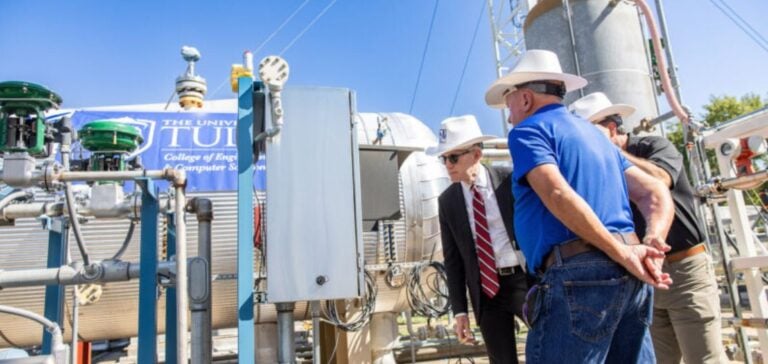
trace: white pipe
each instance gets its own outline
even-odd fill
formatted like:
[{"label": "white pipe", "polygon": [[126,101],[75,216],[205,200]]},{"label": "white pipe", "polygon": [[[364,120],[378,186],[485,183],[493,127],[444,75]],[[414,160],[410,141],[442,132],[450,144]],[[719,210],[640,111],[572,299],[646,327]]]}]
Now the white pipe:
[{"label": "white pipe", "polygon": [[169,168],[161,170],[147,170],[125,171],[88,171],[84,172],[78,171],[68,171],[62,172],[52,177],[54,181],[102,181],[125,180],[131,180],[142,177],[148,177],[154,179],[163,179],[171,181],[176,185],[181,184],[185,181],[185,173],[181,170],[176,170]]},{"label": "white pipe", "polygon": [[0,312],[6,313],[26,318],[37,322],[45,326],[46,330],[50,332],[52,337],[52,354],[63,351],[64,347],[62,335],[60,327],[55,323],[42,316],[30,311],[25,310],[3,305],[0,305]]},{"label": "white pipe", "polygon": [[[175,206],[176,240],[177,286],[177,319],[176,323],[177,335],[177,357],[178,363],[187,363],[187,339],[188,325],[187,321],[188,303],[187,280],[187,250],[185,216],[185,209],[186,201],[183,183],[175,187]],[[179,171],[181,175],[180,178],[184,180],[184,171]]]},{"label": "white pipe", "polygon": [[[64,204],[61,202],[49,203],[51,202],[32,202],[34,203],[9,205],[4,208],[0,207],[0,220],[11,220],[23,218],[36,218],[42,215],[50,217],[56,217],[64,215]],[[140,200],[137,202],[132,196],[108,211],[103,211],[95,212],[87,207],[77,207],[77,214],[87,217],[122,217],[130,215],[137,208],[141,206]]]},{"label": "white pipe", "polygon": [[79,348],[77,346],[78,342],[79,326],[79,304],[77,294],[78,289],[78,285],[74,285],[72,288],[72,328],[71,351],[71,363],[73,364],[77,363],[78,352]]},{"label": "white pipe", "polygon": [[1,209],[6,206],[11,202],[16,199],[23,197],[31,197],[32,195],[31,193],[23,190],[18,190],[20,191],[16,191],[12,192],[6,196],[1,200],[0,201],[0,209]]}]

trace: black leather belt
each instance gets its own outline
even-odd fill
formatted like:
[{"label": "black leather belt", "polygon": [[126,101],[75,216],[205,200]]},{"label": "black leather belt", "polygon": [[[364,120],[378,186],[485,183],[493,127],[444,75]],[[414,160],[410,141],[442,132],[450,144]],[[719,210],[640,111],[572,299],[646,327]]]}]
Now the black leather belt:
[{"label": "black leather belt", "polygon": [[[575,239],[554,247],[545,258],[542,265],[542,272],[544,271],[554,264],[556,259],[554,250],[559,249],[560,251],[561,259],[566,259],[576,255],[596,250],[598,249],[588,242],[582,239]],[[641,243],[635,233],[612,233],[615,239],[623,242],[628,245],[637,245]]]},{"label": "black leather belt", "polygon": [[518,265],[514,266],[506,267],[497,268],[497,269],[499,276],[505,276],[512,275],[518,272],[519,271],[521,271],[521,267]]}]

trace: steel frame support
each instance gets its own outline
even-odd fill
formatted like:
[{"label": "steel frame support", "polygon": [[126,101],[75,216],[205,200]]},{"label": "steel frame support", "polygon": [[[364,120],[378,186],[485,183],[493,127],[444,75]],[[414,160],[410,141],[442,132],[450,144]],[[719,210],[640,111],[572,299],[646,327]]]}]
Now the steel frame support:
[{"label": "steel frame support", "polygon": [[[48,268],[58,268],[67,263],[68,240],[68,223],[63,219],[54,219],[49,230],[48,252],[47,265]],[[56,323],[62,328],[64,316],[63,311],[65,296],[65,285],[46,285],[45,294],[44,316],[49,320]],[[42,353],[49,356],[52,352],[52,334],[44,329],[43,332],[43,340]]]},{"label": "steel frame support", "polygon": [[156,188],[152,180],[148,178],[139,178],[135,181],[142,189],[140,263],[139,292],[138,343],[138,363],[157,363],[157,313],[158,291],[157,279],[158,261],[158,250],[157,246],[158,238],[158,222],[159,206]]},{"label": "steel frame support", "polygon": [[237,221],[237,273],[238,333],[238,364],[254,363],[255,357],[254,315],[253,310],[254,301],[253,296],[254,283],[253,264],[253,236],[254,232],[253,219],[253,135],[252,126],[254,121],[253,108],[253,95],[254,81],[249,77],[239,77],[238,82],[238,120],[236,128],[238,160]]},{"label": "steel frame support", "polygon": [[[521,54],[525,51],[525,44],[522,23],[529,9],[529,0],[504,1],[502,0],[486,0],[491,28],[491,32],[493,43],[496,78],[502,77],[517,60]],[[500,112],[502,128],[505,134],[509,131],[508,117],[508,111],[503,108]]]},{"label": "steel frame support", "polygon": [[[172,286],[166,289],[166,309],[165,326],[166,330],[165,335],[166,340],[165,349],[165,363],[177,363],[178,359],[176,349],[178,341],[178,334],[176,328],[177,307],[176,288]],[[165,215],[167,220],[166,245],[166,260],[171,262],[176,253],[176,236],[175,213],[169,213]]]}]

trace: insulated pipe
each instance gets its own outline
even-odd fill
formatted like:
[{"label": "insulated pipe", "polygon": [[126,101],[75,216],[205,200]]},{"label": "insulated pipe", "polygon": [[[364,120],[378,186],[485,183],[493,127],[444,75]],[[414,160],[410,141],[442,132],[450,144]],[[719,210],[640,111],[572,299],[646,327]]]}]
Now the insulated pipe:
[{"label": "insulated pipe", "polygon": [[[60,202],[53,203],[47,202],[33,202],[33,203],[9,205],[4,207],[0,207],[0,220],[10,220],[22,218],[36,218],[45,215],[49,217],[56,217],[64,215],[65,204]],[[78,207],[77,211],[81,216],[104,217],[119,217],[128,215],[133,213],[141,207],[141,201],[133,201],[133,196],[130,201],[126,201],[114,207],[112,211],[106,214],[101,212],[97,213],[86,207]]]},{"label": "insulated pipe", "polygon": [[58,356],[65,352],[66,348],[64,347],[62,333],[60,327],[55,323],[36,313],[25,310],[3,305],[0,305],[0,312],[6,313],[26,318],[30,320],[35,321],[43,325],[52,335],[52,354],[57,357],[56,359],[65,361],[67,358],[59,358]]},{"label": "insulated pipe", "polygon": [[768,179],[768,170],[765,170],[749,175],[720,179],[722,178],[717,178],[706,184],[700,185],[696,187],[696,193],[700,196],[706,196],[712,194],[718,194],[723,193],[731,189],[744,190],[752,189],[758,187]]},{"label": "insulated pipe", "polygon": [[658,14],[661,36],[666,40],[665,45],[665,52],[669,65],[668,71],[670,76],[671,84],[674,89],[675,94],[679,101],[683,101],[682,100],[679,88],[679,84],[677,76],[677,72],[675,64],[669,35],[666,23],[666,18],[661,0],[655,0],[657,14]]},{"label": "insulated pipe", "polygon": [[[30,269],[5,271],[0,271],[0,289],[18,287],[26,287],[48,285],[69,285],[126,281],[139,277],[141,264],[121,261],[103,261],[94,265],[93,273],[86,270],[82,267],[63,266],[58,268]],[[168,275],[174,268],[175,262],[158,262],[158,274]]]},{"label": "insulated pipe", "polygon": [[204,286],[197,289],[190,289],[190,307],[192,323],[191,364],[206,364],[212,362],[212,314],[211,283],[211,260],[212,256],[211,239],[211,224],[213,217],[213,210],[212,203],[209,199],[201,198],[193,198],[186,204],[187,212],[195,213],[198,221],[198,257],[192,260],[203,258],[205,266],[201,268],[203,276],[201,283],[194,267],[190,268],[190,279],[195,278],[189,286],[198,284]]},{"label": "insulated pipe", "polygon": [[[184,183],[176,184],[175,191],[175,205],[174,209],[175,215],[177,246],[176,258],[177,268],[177,317],[176,326],[178,338],[177,347],[177,359],[179,363],[188,363],[187,346],[187,340],[186,340],[188,329],[187,314],[188,310],[187,251],[186,233],[185,212],[185,204],[186,200],[185,196]],[[186,182],[184,170],[178,170],[176,177],[182,181]]]},{"label": "insulated pipe", "polygon": [[691,117],[683,108],[680,104],[676,96],[675,90],[670,79],[665,59],[662,50],[662,46],[657,27],[649,6],[644,0],[634,0],[642,12],[646,20],[649,31],[651,35],[654,48],[654,52],[656,57],[658,70],[661,80],[662,87],[669,105],[672,110],[685,126],[691,122]]},{"label": "insulated pipe", "polygon": [[173,182],[174,186],[184,185],[186,182],[186,177],[183,170],[175,170],[170,168],[166,168],[162,170],[147,170],[125,171],[65,171],[49,176],[53,181],[100,181],[131,180],[142,177],[147,177],[153,179],[161,179]]},{"label": "insulated pipe", "polygon": [[26,197],[28,198],[32,196],[32,194],[26,191],[20,190],[12,192],[0,200],[0,210],[2,209],[6,206],[11,202],[19,198]]},{"label": "insulated pipe", "polygon": [[285,302],[283,303],[276,303],[275,305],[277,312],[278,347],[278,363],[283,364],[295,364],[294,329],[294,313],[295,303],[291,302]]}]

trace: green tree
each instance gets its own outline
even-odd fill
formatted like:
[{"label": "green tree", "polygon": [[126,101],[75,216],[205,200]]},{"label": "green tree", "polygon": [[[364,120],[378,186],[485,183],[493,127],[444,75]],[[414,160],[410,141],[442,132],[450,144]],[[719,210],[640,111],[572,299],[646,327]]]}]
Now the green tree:
[{"label": "green tree", "polygon": [[768,100],[764,100],[758,95],[753,93],[749,93],[738,99],[732,96],[710,97],[710,103],[704,106],[706,112],[703,116],[704,123],[709,126],[713,126],[759,109],[765,106]]}]

